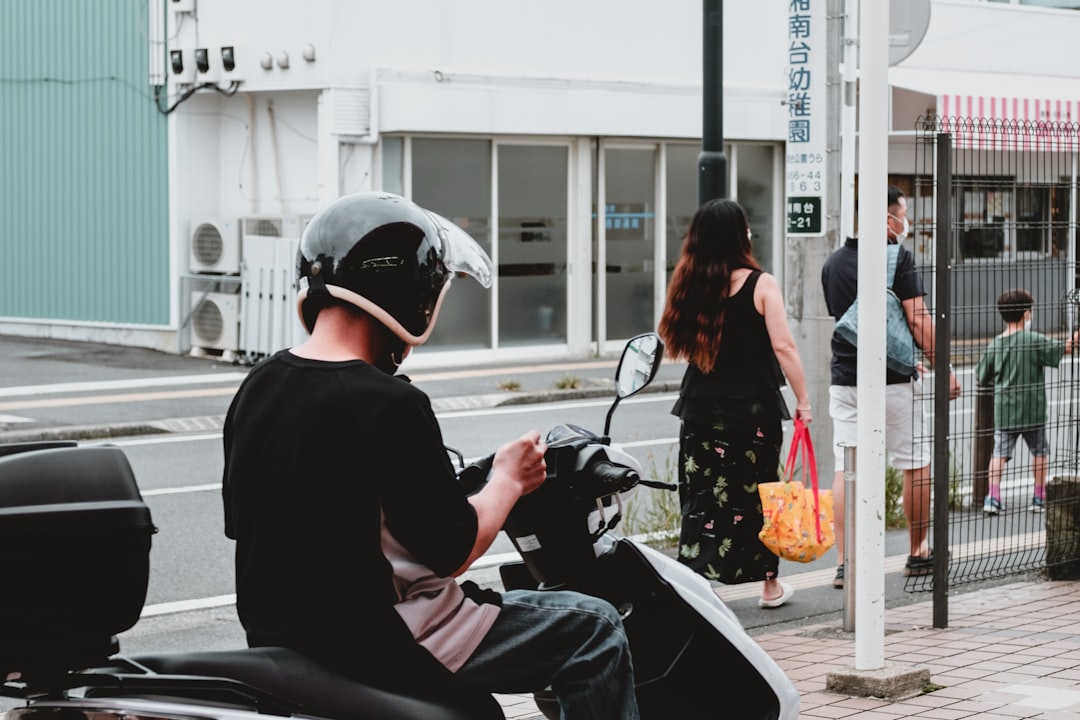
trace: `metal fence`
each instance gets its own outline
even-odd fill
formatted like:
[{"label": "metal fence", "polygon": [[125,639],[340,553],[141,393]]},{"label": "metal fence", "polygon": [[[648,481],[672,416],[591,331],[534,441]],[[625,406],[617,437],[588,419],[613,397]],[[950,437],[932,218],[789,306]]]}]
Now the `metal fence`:
[{"label": "metal fence", "polygon": [[[935,116],[920,119],[916,134],[916,173],[908,207],[912,244],[928,292],[927,303],[949,334],[949,355],[964,389],[958,401],[935,396],[933,382],[925,382],[914,410],[932,419],[921,442],[947,449],[947,462],[934,462],[935,524],[947,517],[947,536],[939,526],[930,528],[937,552],[947,537],[948,577],[910,577],[905,584],[909,591],[941,590],[942,603],[949,586],[1040,570],[1075,572],[1080,551],[1080,492],[1073,489],[1080,472],[1080,370],[1075,353],[1057,360],[1063,344],[1077,328],[1080,299],[1077,292],[1077,180],[1080,124],[968,119]],[[1043,424],[1049,448],[1032,453],[1021,436],[1009,462],[993,461],[995,413],[1007,423]],[[1031,331],[1010,338],[998,337],[1008,330],[997,305],[1001,293],[1022,287],[1033,296]],[[983,511],[996,464],[1000,470],[997,514]],[[1044,507],[1037,507],[1036,477],[1045,475]],[[993,369],[999,377],[995,385],[980,385],[987,380]],[[947,308],[948,321],[942,324],[940,309]],[[1024,376],[1023,366],[1040,367]]]}]

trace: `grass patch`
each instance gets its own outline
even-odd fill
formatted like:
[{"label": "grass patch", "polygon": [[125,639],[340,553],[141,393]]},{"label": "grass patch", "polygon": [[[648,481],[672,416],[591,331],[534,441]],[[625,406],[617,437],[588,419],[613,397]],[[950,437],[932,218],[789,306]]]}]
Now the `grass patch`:
[{"label": "grass patch", "polygon": [[[907,527],[907,522],[903,507],[903,472],[886,464],[885,486],[886,496],[885,508],[886,512],[886,529],[902,529]],[[962,480],[961,469],[950,452],[949,493],[949,510],[960,509],[961,501]]]},{"label": "grass patch", "polygon": [[583,381],[579,377],[571,375],[566,375],[555,383],[555,388],[564,390],[569,389],[577,389],[581,387]]},{"label": "grass patch", "polygon": [[886,493],[885,504],[885,523],[887,529],[901,529],[906,527],[907,523],[903,508],[903,472],[886,464],[885,475],[885,489]]},{"label": "grass patch", "polygon": [[521,385],[518,381],[510,379],[512,380],[506,380],[499,383],[498,388],[503,391],[517,391],[521,389]]},{"label": "grass patch", "polygon": [[[647,544],[658,548],[672,547],[677,544],[681,527],[681,510],[678,492],[643,487],[639,486],[634,497],[626,508],[623,524],[623,532],[627,535],[644,535],[648,537]],[[653,454],[649,452],[645,477],[655,480],[672,483],[677,482],[673,457],[666,458],[663,467],[659,467]]]}]

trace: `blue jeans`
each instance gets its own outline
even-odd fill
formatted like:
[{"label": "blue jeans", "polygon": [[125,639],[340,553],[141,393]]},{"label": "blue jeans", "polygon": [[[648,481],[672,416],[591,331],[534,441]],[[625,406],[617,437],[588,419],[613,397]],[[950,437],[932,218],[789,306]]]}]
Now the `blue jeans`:
[{"label": "blue jeans", "polygon": [[576,592],[515,590],[503,594],[502,609],[495,623],[471,657],[455,674],[458,679],[474,687],[497,693],[533,692],[550,686],[558,698],[563,720],[601,719],[635,720],[639,717],[634,687],[633,672],[627,637],[620,618],[611,603]]}]

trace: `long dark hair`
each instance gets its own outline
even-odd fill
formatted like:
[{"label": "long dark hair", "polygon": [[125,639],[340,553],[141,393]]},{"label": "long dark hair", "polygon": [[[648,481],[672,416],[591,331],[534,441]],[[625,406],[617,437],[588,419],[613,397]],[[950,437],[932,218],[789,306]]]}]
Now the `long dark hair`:
[{"label": "long dark hair", "polygon": [[719,352],[726,305],[729,297],[732,273],[738,268],[762,269],[752,254],[747,217],[744,210],[737,202],[726,199],[715,199],[704,204],[693,217],[668,289],[665,306],[658,328],[669,355],[676,359],[687,359],[704,372],[710,372],[715,365]]}]

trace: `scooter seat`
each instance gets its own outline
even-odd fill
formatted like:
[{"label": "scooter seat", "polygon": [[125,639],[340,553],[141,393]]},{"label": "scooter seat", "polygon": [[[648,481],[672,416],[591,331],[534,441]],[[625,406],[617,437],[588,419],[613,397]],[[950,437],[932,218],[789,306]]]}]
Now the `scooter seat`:
[{"label": "scooter seat", "polygon": [[227,651],[186,653],[142,654],[124,658],[161,675],[226,679],[240,682],[296,706],[297,714],[342,720],[412,720],[420,717],[426,720],[502,720],[504,716],[498,703],[491,695],[464,688],[436,691],[422,677],[410,678],[415,687],[425,689],[422,693],[406,693],[357,682],[329,670],[290,649],[278,647],[264,647]]}]

